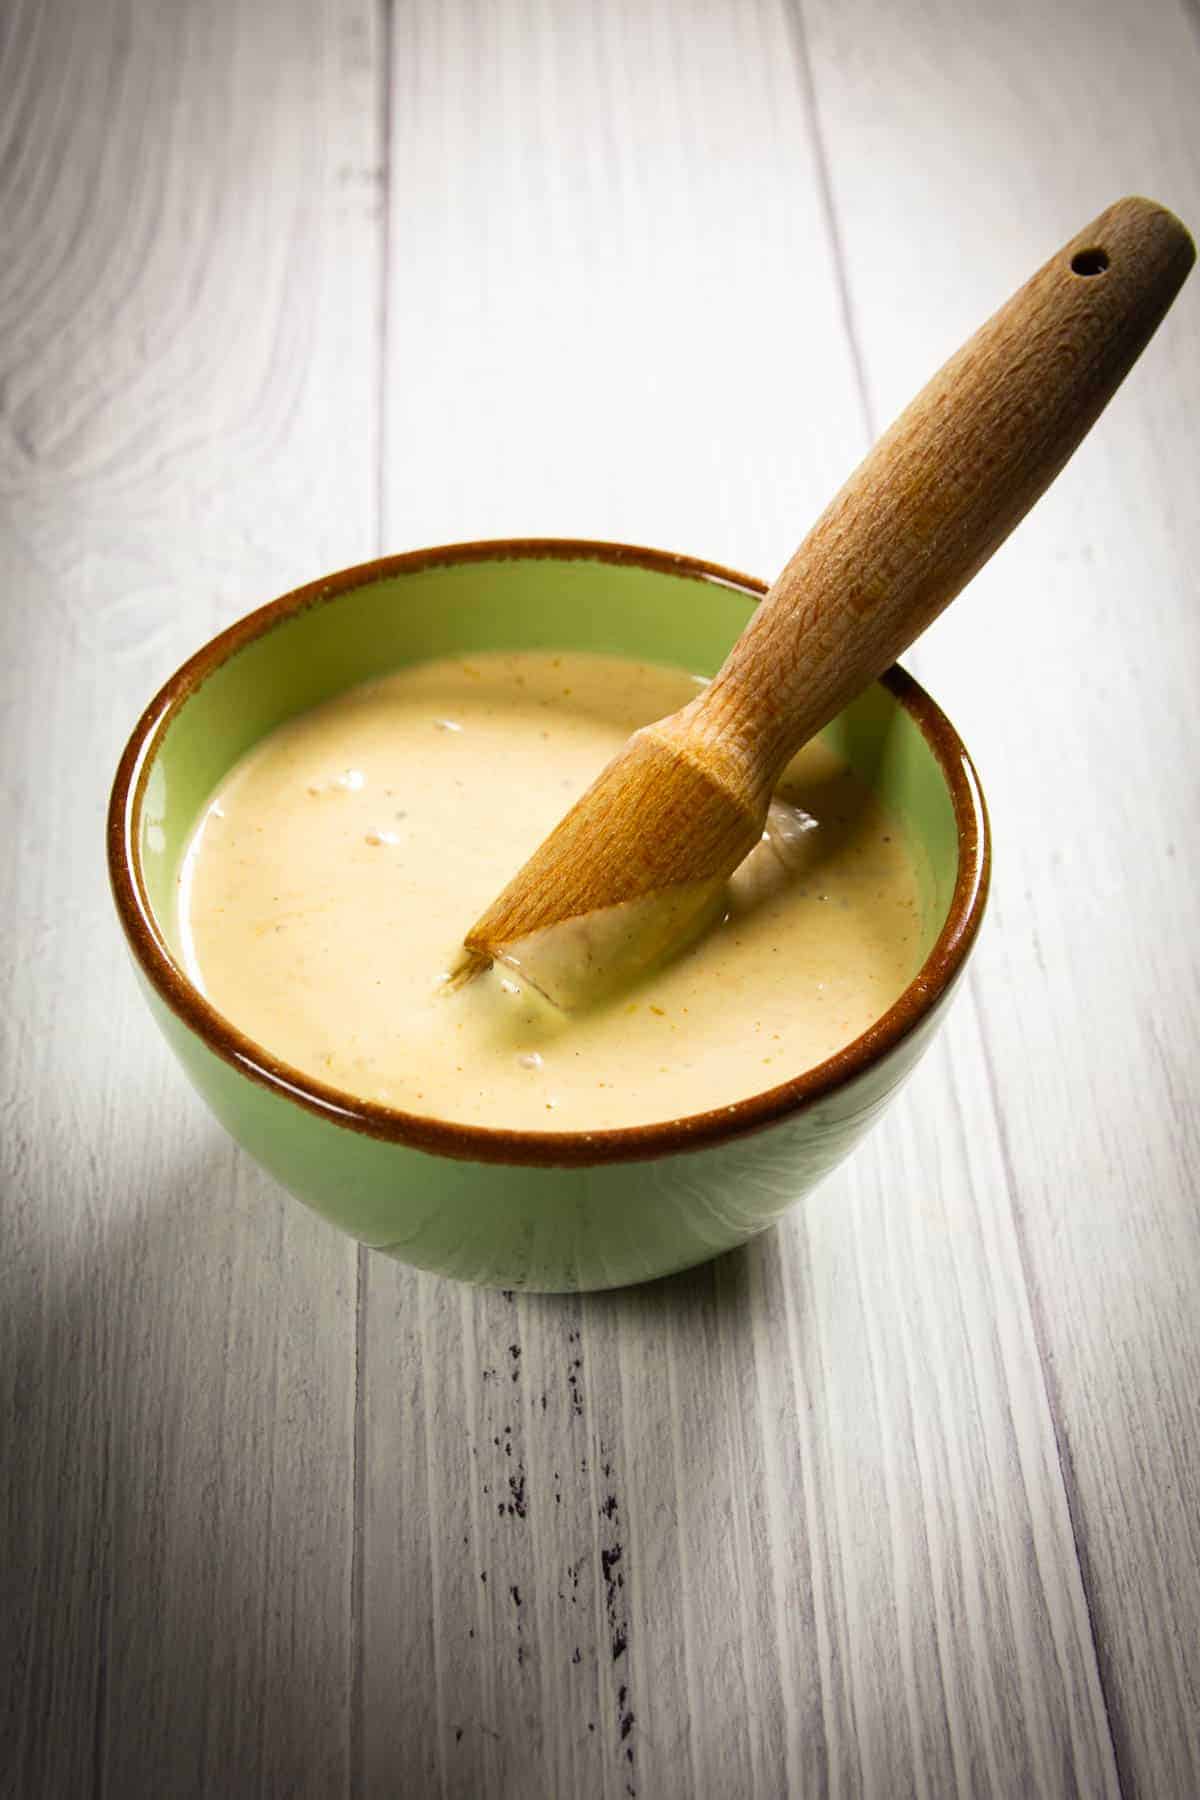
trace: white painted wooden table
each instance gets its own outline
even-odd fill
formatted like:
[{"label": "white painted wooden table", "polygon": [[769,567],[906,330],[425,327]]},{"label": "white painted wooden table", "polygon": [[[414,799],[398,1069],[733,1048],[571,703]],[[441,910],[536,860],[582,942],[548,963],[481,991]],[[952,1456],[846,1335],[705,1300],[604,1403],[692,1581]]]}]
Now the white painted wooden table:
[{"label": "white painted wooden table", "polygon": [[776,1232],[714,1266],[647,1290],[561,1301],[469,1291],[357,1252],[247,1165],[186,1090],[134,994],[102,879],[102,811],[115,754],[142,702],[186,652],[246,608],[316,573],[388,550],[461,537],[552,532],[650,541],[771,574],[868,441],[951,348],[1057,243],[1119,193],[1145,190],[1200,223],[1200,19],[1195,0],[922,0],[293,0],[7,0],[0,41],[1,916],[0,1791],[18,1796],[688,1796],[1200,1794],[1200,1227],[1197,1078],[1200,286],[1193,282],[1134,378],[1047,500],[912,659],[976,751],[997,832],[995,899],[969,983],[938,1046],[864,1149]]}]

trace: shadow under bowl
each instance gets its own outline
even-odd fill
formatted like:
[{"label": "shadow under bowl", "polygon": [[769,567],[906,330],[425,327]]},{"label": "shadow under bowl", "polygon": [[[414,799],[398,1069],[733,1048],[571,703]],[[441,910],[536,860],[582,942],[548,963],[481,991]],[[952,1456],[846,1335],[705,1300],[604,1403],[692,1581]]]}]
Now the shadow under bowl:
[{"label": "shadow under bowl", "polygon": [[921,687],[896,666],[854,702],[823,734],[883,801],[913,849],[922,886],[923,962],[911,984],[869,1030],[826,1061],[729,1107],[619,1131],[533,1133],[457,1125],[362,1101],[288,1066],[216,1011],[186,974],[174,949],[179,859],[208,798],[237,760],[279,723],[353,685],[417,660],[495,649],[591,650],[713,673],[765,589],[761,582],[691,558],[626,546],[564,540],[503,540],[430,549],[383,559],[323,578],[252,613],[206,645],[167,682],[138,722],[120,761],[108,814],[108,857],[116,906],[149,1007],[192,1083],[237,1142],[299,1199],[365,1244],[437,1273],[506,1288],[557,1291],[612,1287],[662,1276],[719,1254],[766,1228],[846,1155],[917,1062],[943,1013],[978,931],[986,900],[989,863],[987,814],[974,769],[953,727]]}]

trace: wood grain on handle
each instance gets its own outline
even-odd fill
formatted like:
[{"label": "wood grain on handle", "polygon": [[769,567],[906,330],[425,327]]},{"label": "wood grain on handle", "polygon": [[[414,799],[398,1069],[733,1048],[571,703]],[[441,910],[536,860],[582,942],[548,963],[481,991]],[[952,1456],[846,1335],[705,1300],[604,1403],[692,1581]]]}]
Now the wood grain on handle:
[{"label": "wood grain on handle", "polygon": [[1173,213],[1135,196],[1113,204],[1046,263],[943,367],[871,450],[786,566],[693,713],[693,721],[740,756],[768,790],[792,754],[909,645],[972,577],[1049,485],[1105,406],[1154,332],[1195,260],[1191,237]]},{"label": "wood grain on handle", "polygon": [[1174,215],[1144,199],[1119,201],[1067,244],[943,367],[853,474],[772,587],[708,688],[677,713],[639,729],[466,935],[456,983],[491,960],[503,959],[567,1011],[576,1009],[676,948],[719,911],[724,881],[760,838],[775,782],[792,754],[892,663],[966,583],[1043,492],[1119,385],[1166,311],[1195,259],[1190,237]]}]

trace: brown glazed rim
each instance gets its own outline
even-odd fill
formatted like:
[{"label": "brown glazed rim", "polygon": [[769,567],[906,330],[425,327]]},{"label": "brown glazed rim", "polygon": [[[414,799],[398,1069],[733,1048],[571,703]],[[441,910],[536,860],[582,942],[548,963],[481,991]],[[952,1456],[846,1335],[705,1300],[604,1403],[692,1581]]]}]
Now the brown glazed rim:
[{"label": "brown glazed rim", "polygon": [[518,559],[588,560],[625,565],[723,585],[757,598],[766,591],[765,583],[706,561],[654,549],[595,541],[551,538],[480,541],[418,550],[357,565],[292,591],[242,618],[201,648],[162,687],[135,727],[120,760],[110,800],[107,840],[110,879],[121,924],[141,970],[161,998],[213,1053],[255,1082],[330,1122],[390,1142],[457,1159],[534,1167],[599,1165],[661,1157],[730,1141],[790,1116],[831,1095],[879,1062],[927,1017],[953,983],[975,939],[986,903],[990,868],[990,840],[986,809],[976,772],[953,726],[928,694],[897,664],[880,681],[914,719],[938,761],[952,798],[958,838],[958,869],[947,920],[922,968],[897,1000],[868,1030],[830,1058],[780,1085],[726,1107],[648,1125],[591,1132],[533,1132],[474,1126],[425,1117],[360,1099],[289,1066],[241,1032],[206,1000],[173,957],[148,902],[140,859],[140,815],[153,753],[175,715],[208,677],[249,643],[303,611],[374,582],[439,566]]}]

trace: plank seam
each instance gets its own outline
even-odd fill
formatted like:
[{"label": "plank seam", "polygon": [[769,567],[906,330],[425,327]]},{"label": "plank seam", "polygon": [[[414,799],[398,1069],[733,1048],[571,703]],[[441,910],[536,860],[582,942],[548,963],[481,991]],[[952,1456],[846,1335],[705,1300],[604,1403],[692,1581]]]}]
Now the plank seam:
[{"label": "plank seam", "polygon": [[1066,1503],[1073,1548],[1081,1584],[1091,1645],[1119,1791],[1124,1800],[1136,1790],[1133,1777],[1126,1765],[1121,1736],[1114,1722],[1115,1703],[1110,1696],[1092,1596],[1093,1579],[1080,1522],[1078,1497],[1072,1452],[1061,1422],[1061,1400],[1049,1350],[1040,1285],[1034,1280],[1022,1209],[1019,1203],[1014,1161],[1000,1100],[999,1088],[975,971],[968,971],[968,983],[976,1015],[986,1085],[995,1128],[1023,1283],[1026,1291],[1034,1339]]},{"label": "plank seam", "polygon": [[[365,1524],[366,1456],[365,1383],[367,1360],[367,1248],[359,1244],[356,1255],[350,1630],[350,1706],[347,1768],[349,1793],[356,1795],[365,1792],[364,1528]],[[379,83],[376,115],[379,207],[379,265],[376,304],[377,353],[376,404],[375,531],[377,554],[384,554],[387,456],[387,380],[389,355],[393,89],[394,0],[379,0],[377,18]]]},{"label": "plank seam", "polygon": [[104,1800],[106,1785],[105,1755],[107,1732],[107,1704],[112,1622],[112,1585],[110,1576],[113,1534],[110,1469],[112,1417],[106,1421],[102,1455],[101,1496],[98,1511],[104,1522],[99,1558],[102,1572],[101,1582],[95,1688],[92,1724],[92,1753],[93,1761],[92,1790],[93,1800]]},{"label": "plank seam", "polygon": [[386,478],[388,463],[388,419],[387,390],[390,349],[390,282],[391,248],[392,148],[394,114],[393,91],[393,63],[395,32],[394,0],[379,0],[379,61],[381,76],[378,112],[380,220],[379,281],[377,301],[378,373],[376,420],[376,550],[379,555],[386,553]]},{"label": "plank seam", "polygon": [[347,1762],[350,1794],[364,1792],[364,1661],[362,1640],[364,1611],[364,1565],[363,1552],[365,1496],[365,1386],[367,1322],[366,1246],[358,1245],[356,1261],[352,1483],[352,1533],[350,1587],[350,1698],[349,1741]]},{"label": "plank seam", "polygon": [[874,442],[876,435],[863,356],[850,291],[845,251],[837,216],[828,154],[822,128],[803,12],[803,0],[793,0],[785,6],[785,15],[792,43],[798,77],[804,103],[805,123],[814,159],[817,189],[823,220],[829,241],[840,314],[849,351],[864,431],[864,450]]}]

